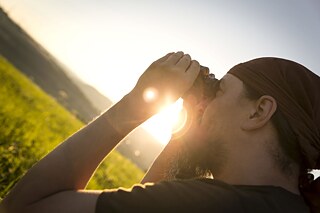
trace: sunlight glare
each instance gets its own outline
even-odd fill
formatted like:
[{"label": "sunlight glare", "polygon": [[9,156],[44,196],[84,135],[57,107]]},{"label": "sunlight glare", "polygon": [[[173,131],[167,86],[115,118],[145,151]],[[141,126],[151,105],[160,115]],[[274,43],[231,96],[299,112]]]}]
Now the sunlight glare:
[{"label": "sunlight glare", "polygon": [[156,94],[158,93],[156,89],[151,87],[150,87],[146,89],[145,90],[143,93],[143,99],[147,102],[151,102],[155,100],[155,98],[156,100],[158,95]]},{"label": "sunlight glare", "polygon": [[[160,143],[164,145],[168,143],[171,137],[171,134],[178,131],[183,128],[184,125],[186,121],[186,113],[184,109],[183,111],[183,101],[184,100],[180,99],[173,104],[165,108],[159,113],[151,118],[146,122],[143,124],[144,128],[156,138]],[[182,112],[184,113],[179,113]]]}]

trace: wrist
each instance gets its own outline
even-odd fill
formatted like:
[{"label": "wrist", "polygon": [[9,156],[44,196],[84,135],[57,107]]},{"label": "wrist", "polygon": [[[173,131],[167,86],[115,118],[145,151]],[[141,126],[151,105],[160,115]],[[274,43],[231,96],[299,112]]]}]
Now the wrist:
[{"label": "wrist", "polygon": [[140,95],[136,91],[132,91],[126,95],[118,102],[114,105],[101,116],[104,116],[108,123],[112,124],[117,131],[121,134],[126,135],[153,115],[150,104],[146,103]]},{"label": "wrist", "polygon": [[168,99],[166,102],[163,99],[163,94],[158,93],[156,89],[152,88],[146,89],[135,87],[134,89],[127,94],[124,98],[124,99],[127,104],[134,112],[137,118],[144,121],[161,111],[162,108],[166,105],[167,105],[174,102],[173,101]]}]

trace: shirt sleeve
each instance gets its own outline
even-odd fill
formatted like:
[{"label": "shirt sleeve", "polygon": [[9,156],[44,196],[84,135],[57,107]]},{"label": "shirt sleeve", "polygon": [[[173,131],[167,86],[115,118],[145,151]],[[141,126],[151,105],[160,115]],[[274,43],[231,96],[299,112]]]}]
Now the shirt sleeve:
[{"label": "shirt sleeve", "polygon": [[[229,205],[226,205],[230,200],[226,197],[224,192],[217,190],[216,193],[211,193],[213,189],[203,182],[199,181],[167,181],[151,185],[136,185],[129,189],[121,189],[104,191],[99,195],[96,206],[96,213],[130,212],[206,212],[210,209],[214,209],[215,213]],[[221,202],[221,197],[224,197],[223,202]]]},{"label": "shirt sleeve", "polygon": [[[177,209],[180,202],[177,201],[177,196],[180,199],[184,199],[177,195],[177,190],[175,185],[167,182],[158,184],[135,185],[130,189],[126,189],[120,188],[116,190],[107,190],[103,192],[99,195],[98,200],[96,206],[96,213],[123,212],[168,212],[170,207],[172,209],[172,204],[171,202],[175,201],[175,209]],[[183,196],[183,192],[181,195]]]},{"label": "shirt sleeve", "polygon": [[293,212],[309,212],[301,196],[293,194],[279,187],[269,186],[234,186],[215,180],[204,179],[204,180],[194,179],[196,180],[166,181],[151,185],[136,185],[129,189],[108,190],[101,193],[98,198],[96,206],[96,213],[130,212],[150,212],[154,213],[163,212],[179,212],[188,213],[201,212],[246,213]]}]

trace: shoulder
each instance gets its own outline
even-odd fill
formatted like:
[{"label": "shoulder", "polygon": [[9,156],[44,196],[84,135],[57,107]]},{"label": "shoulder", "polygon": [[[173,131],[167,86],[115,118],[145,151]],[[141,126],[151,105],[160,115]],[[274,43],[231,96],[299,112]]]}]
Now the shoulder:
[{"label": "shoulder", "polygon": [[200,179],[195,179],[193,180],[187,180],[165,181],[155,184],[149,184],[143,185],[139,184],[134,186],[130,189],[119,189],[110,191],[110,190],[104,192],[99,196],[97,204],[97,209],[111,209],[115,211],[116,208],[118,212],[123,212],[134,209],[138,212],[185,212],[197,212],[211,209],[216,211],[233,212],[226,209],[230,207],[229,203],[233,202],[232,210],[238,209],[236,199],[233,195],[231,186],[223,183],[212,180]]},{"label": "shoulder", "polygon": [[99,196],[97,204],[97,213],[103,212],[107,210],[111,210],[117,212],[126,212],[130,211],[141,212],[206,212],[210,211],[215,212],[307,212],[303,201],[300,196],[294,195],[278,187],[266,186],[235,186],[227,184],[223,182],[211,179],[194,179],[190,180],[185,180],[165,181],[155,184],[136,185],[129,189],[125,189],[109,190],[104,192]]}]

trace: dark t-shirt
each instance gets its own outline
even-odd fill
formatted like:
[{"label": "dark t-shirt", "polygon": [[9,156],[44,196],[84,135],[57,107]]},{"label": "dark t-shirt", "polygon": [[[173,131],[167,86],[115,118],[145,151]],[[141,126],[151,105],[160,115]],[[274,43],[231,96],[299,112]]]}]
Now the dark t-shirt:
[{"label": "dark t-shirt", "polygon": [[136,185],[129,190],[121,189],[105,191],[99,196],[96,207],[96,213],[127,212],[191,212],[195,213],[199,212],[244,213],[303,213],[310,212],[301,196],[292,193],[280,187],[266,186],[229,185],[220,181],[209,179],[194,179],[196,180],[166,181],[151,185]]}]

